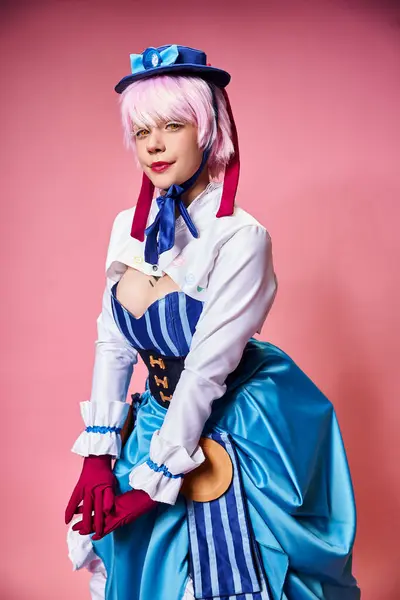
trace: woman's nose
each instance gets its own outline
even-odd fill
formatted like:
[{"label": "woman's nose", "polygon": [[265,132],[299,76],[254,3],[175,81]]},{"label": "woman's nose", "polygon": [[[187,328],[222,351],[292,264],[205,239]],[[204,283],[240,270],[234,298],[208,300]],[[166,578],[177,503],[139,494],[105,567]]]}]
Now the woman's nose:
[{"label": "woman's nose", "polygon": [[161,133],[155,127],[151,132],[147,138],[147,151],[152,154],[165,151],[165,144],[162,137]]}]

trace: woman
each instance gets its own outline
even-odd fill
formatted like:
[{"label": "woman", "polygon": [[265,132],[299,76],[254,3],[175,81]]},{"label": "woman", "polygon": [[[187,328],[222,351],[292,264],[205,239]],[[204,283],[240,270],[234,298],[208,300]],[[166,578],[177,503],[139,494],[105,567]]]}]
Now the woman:
[{"label": "woman", "polygon": [[[86,565],[93,573],[91,597],[109,600],[179,600],[183,598],[323,600],[358,600],[360,592],[350,570],[355,531],[355,506],[347,461],[333,406],[284,351],[252,337],[261,330],[277,290],[269,233],[255,218],[234,203],[240,166],[235,123],[225,90],[230,74],[207,64],[204,52],[181,46],[162,46],[131,56],[132,73],[117,83],[125,132],[143,171],[143,184],[136,207],[118,213],[113,226],[106,264],[106,284],[98,329],[91,401],[80,404],[86,428],[74,444],[73,451],[85,457],[82,472],[66,510],[66,523],[76,514],[83,514],[69,532],[70,554],[76,569]],[[121,430],[128,417],[127,389],[139,354],[149,370],[145,393],[134,395],[135,422],[122,449]],[[225,168],[224,184],[211,181]],[[153,201],[154,187],[161,194]]]}]

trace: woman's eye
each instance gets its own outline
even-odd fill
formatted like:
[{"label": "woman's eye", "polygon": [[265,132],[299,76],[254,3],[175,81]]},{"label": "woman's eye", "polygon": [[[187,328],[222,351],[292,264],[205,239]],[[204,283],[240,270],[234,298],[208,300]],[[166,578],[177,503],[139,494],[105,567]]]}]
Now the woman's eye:
[{"label": "woman's eye", "polygon": [[137,138],[141,138],[145,136],[148,132],[148,131],[144,129],[140,129],[142,130],[138,130],[135,134],[136,139]]},{"label": "woman's eye", "polygon": [[181,124],[172,122],[167,124],[166,127],[173,131],[175,131],[181,128],[182,126]]}]

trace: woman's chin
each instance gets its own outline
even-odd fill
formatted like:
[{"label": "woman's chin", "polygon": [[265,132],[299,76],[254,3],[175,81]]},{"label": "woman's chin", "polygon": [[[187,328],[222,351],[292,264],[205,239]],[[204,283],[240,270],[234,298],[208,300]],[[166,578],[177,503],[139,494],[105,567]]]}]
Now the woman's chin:
[{"label": "woman's chin", "polygon": [[171,185],[180,185],[185,179],[180,178],[172,172],[167,172],[171,170],[167,168],[167,171],[163,173],[158,173],[151,171],[146,173],[154,185],[154,186],[160,189],[169,189]]},{"label": "woman's chin", "polygon": [[161,189],[167,189],[176,182],[174,178],[165,174],[154,174],[152,173],[150,177],[151,180],[155,187]]}]

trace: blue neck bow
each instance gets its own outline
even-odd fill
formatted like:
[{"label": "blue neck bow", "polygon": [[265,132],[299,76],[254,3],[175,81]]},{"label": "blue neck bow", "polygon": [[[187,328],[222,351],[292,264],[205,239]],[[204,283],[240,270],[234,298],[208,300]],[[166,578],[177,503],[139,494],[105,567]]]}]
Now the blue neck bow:
[{"label": "blue neck bow", "polygon": [[194,184],[204,167],[209,156],[210,150],[208,149],[204,151],[202,161],[196,173],[188,180],[181,185],[174,184],[170,186],[165,195],[160,195],[156,200],[159,210],[154,221],[145,231],[147,237],[145,247],[144,257],[146,262],[154,265],[158,264],[159,255],[173,247],[175,242],[175,208],[177,205],[181,214],[193,237],[198,238],[198,232],[192,220],[182,199],[182,195]]}]

